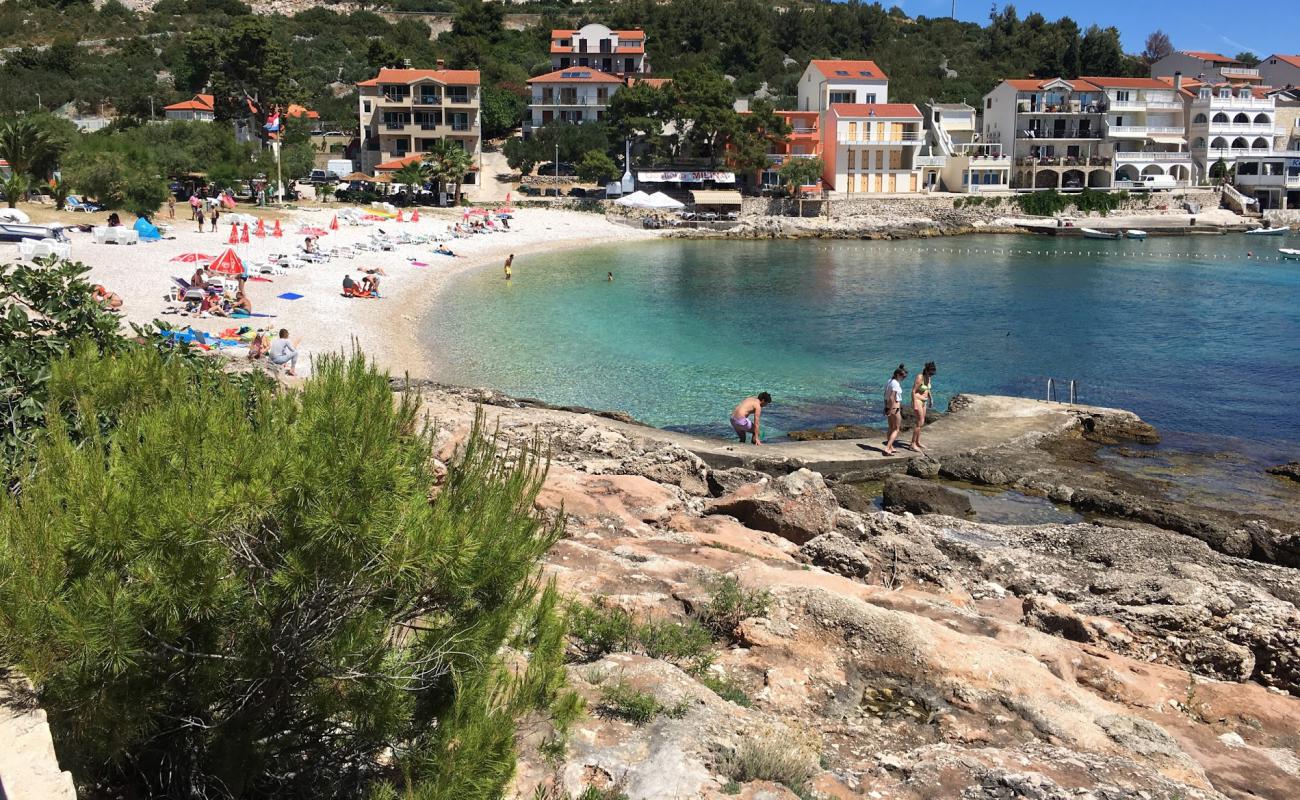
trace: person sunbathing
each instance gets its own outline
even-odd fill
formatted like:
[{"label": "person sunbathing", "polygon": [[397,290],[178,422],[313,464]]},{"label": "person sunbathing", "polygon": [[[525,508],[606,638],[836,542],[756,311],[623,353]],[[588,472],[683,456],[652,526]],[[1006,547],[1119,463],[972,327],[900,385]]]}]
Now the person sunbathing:
[{"label": "person sunbathing", "polygon": [[199,266],[191,278],[190,283],[193,288],[206,289],[207,283],[205,269],[201,266]]},{"label": "person sunbathing", "polygon": [[231,308],[235,311],[241,311],[251,316],[253,309],[251,300],[247,295],[245,289],[246,278],[239,278],[239,286]]},{"label": "person sunbathing", "polygon": [[218,294],[206,294],[199,307],[199,313],[214,316],[227,316],[227,313],[224,302],[224,298]]},{"label": "person sunbathing", "polygon": [[110,311],[118,311],[123,305],[123,299],[117,294],[108,290],[103,285],[95,285],[93,289],[95,301]]},{"label": "person sunbathing", "polygon": [[312,254],[316,254],[319,252],[317,248],[315,238],[309,236],[305,240],[303,249],[305,253]]},{"label": "person sunbathing", "polygon": [[258,330],[249,345],[249,358],[252,360],[257,360],[263,357],[267,353],[269,346],[266,335],[263,331]]},{"label": "person sunbathing", "polygon": [[437,254],[456,257],[456,254],[448,248],[447,248],[445,243],[439,243],[438,247],[433,251]]}]

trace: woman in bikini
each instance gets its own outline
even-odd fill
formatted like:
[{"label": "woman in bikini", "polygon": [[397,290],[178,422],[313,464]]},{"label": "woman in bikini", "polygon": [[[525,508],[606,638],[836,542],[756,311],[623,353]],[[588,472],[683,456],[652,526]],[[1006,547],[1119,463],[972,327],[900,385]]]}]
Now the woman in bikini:
[{"label": "woman in bikini", "polygon": [[921,431],[925,423],[927,409],[932,403],[932,393],[931,380],[938,370],[933,361],[926,363],[921,374],[916,377],[912,392],[912,403],[916,418],[910,446],[913,451],[924,451],[925,449],[920,442]]}]

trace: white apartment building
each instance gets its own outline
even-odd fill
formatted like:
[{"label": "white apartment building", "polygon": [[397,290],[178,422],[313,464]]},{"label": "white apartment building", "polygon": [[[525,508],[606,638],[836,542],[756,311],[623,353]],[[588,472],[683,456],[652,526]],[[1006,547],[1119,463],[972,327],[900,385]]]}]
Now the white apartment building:
[{"label": "white apartment building", "polygon": [[1009,189],[1011,161],[1000,144],[987,144],[981,141],[975,108],[965,103],[930,103],[923,107],[927,141],[926,151],[916,155],[916,164],[920,168],[922,187],[928,191],[939,190],[963,193]]},{"label": "white apartment building", "polygon": [[601,120],[614,93],[624,85],[623,79],[591,68],[570,68],[538,76],[527,81],[531,90],[530,109],[527,128],[533,131],[554,120],[576,123]]},{"label": "white apartment building", "polygon": [[874,62],[867,60],[812,60],[805,69],[798,84],[798,109],[802,111],[824,111],[834,104],[883,104],[888,102],[888,77]]},{"label": "white apartment building", "polygon": [[1241,192],[1256,199],[1260,209],[1300,209],[1300,149],[1241,156],[1236,159],[1236,170],[1233,180],[1234,186]]},{"label": "white apartment building", "polygon": [[[364,171],[397,169],[404,162],[432,149],[437,141],[447,139],[457,143],[472,155],[476,165],[481,159],[480,78],[478,70],[447,70],[440,59],[436,69],[381,69],[377,77],[357,83],[360,139],[360,169]],[[465,184],[475,183],[474,174],[466,175]]]},{"label": "white apartment building", "polygon": [[554,29],[551,33],[550,54],[552,69],[557,72],[574,68],[589,68],[606,74],[623,76],[627,75],[649,73],[650,69],[645,50],[645,32],[638,30],[614,30],[598,23],[591,23],[579,29]]},{"label": "white apartment building", "polygon": [[1264,59],[1257,67],[1264,85],[1270,86],[1275,88],[1300,87],[1300,55],[1290,55],[1274,54]]},{"label": "white apartment building", "polygon": [[1126,187],[1148,175],[1169,175],[1184,183],[1192,178],[1192,157],[1187,151],[1183,104],[1172,84],[1155,79],[1135,78],[1084,77],[1072,81],[1060,79],[1005,80],[984,97],[983,144],[999,144],[1012,160],[1012,186],[1040,188]]},{"label": "white apartment building", "polygon": [[1194,164],[1194,175],[1198,182],[1207,182],[1220,160],[1228,170],[1243,156],[1271,155],[1277,131],[1275,99],[1263,90],[1249,86],[1221,83],[1195,85],[1184,88],[1190,147]]},{"label": "white apartment building", "polygon": [[1150,77],[1171,79],[1176,75],[1180,74],[1186,78],[1203,82],[1219,83],[1224,82],[1260,84],[1262,79],[1260,69],[1247,67],[1244,63],[1218,53],[1202,51],[1175,51],[1153,63],[1150,70]]}]

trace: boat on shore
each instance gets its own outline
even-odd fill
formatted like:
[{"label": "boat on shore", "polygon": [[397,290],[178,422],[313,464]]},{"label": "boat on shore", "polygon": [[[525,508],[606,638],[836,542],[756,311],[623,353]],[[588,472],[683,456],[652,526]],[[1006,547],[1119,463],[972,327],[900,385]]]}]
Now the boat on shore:
[{"label": "boat on shore", "polygon": [[1252,229],[1245,232],[1248,235],[1256,235],[1281,236],[1291,232],[1288,227],[1282,226],[1280,227],[1264,227]]},{"label": "boat on shore", "polygon": [[1300,260],[1300,249],[1288,248],[1279,248],[1278,251],[1283,259],[1290,260]]},{"label": "boat on shore", "polygon": [[1145,230],[1135,229],[1128,229],[1124,232],[1127,238],[1135,240],[1145,240],[1148,235]]},{"label": "boat on shore", "polygon": [[0,221],[0,242],[20,242],[24,239],[53,239],[60,242],[65,242],[69,241],[65,231],[65,226],[56,223],[47,225],[4,221]]},{"label": "boat on shore", "polygon": [[1096,229],[1085,227],[1081,229],[1084,238],[1106,240],[1117,240],[1122,238],[1123,234],[1119,232],[1113,232],[1103,231]]}]

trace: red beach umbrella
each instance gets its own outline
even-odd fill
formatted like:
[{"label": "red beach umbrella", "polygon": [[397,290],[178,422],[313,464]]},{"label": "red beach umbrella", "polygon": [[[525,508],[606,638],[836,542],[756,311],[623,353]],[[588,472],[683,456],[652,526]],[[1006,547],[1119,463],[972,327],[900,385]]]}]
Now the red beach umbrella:
[{"label": "red beach umbrella", "polygon": [[233,249],[228,248],[210,264],[208,268],[210,272],[231,275],[240,275],[245,274],[245,269],[242,261]]},{"label": "red beach umbrella", "polygon": [[231,232],[228,240],[228,244],[238,244],[239,240],[238,223],[232,223]]},{"label": "red beach umbrella", "polygon": [[337,231],[339,229],[339,225],[336,213],[332,218],[331,222],[329,225],[329,229],[333,231]]},{"label": "red beach umbrella", "polygon": [[410,219],[411,222],[419,222],[419,214],[418,210],[413,211],[412,215]]},{"label": "red beach umbrella", "polygon": [[200,253],[185,253],[172,258],[171,262],[195,263],[212,261],[213,257],[209,255]]},{"label": "red beach umbrella", "polygon": [[244,244],[248,244],[250,240],[249,237],[249,226],[245,223],[242,227],[240,242]]},{"label": "red beach umbrella", "polygon": [[303,227],[299,229],[298,234],[309,236],[323,236],[328,234],[328,231],[319,227]]},{"label": "red beach umbrella", "polygon": [[400,223],[404,223],[406,221],[404,217],[404,212],[399,209],[396,219],[396,222]]},{"label": "red beach umbrella", "polygon": [[283,235],[279,219],[275,220],[272,232],[272,236],[276,238],[281,238]]},{"label": "red beach umbrella", "polygon": [[266,232],[264,222],[261,218],[258,218],[253,235],[259,238],[262,238],[266,236]]}]

